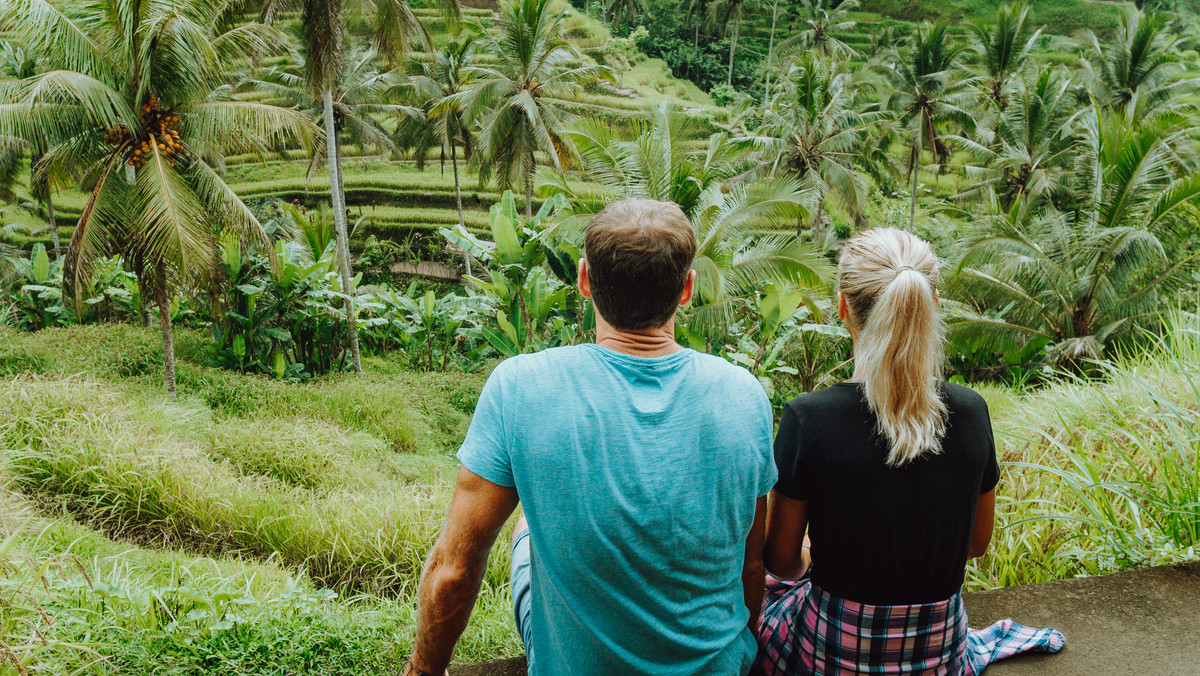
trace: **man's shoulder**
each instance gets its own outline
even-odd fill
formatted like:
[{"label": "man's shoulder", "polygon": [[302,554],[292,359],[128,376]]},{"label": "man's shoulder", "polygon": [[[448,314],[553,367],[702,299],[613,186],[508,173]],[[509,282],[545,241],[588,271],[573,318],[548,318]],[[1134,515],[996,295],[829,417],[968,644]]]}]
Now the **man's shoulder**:
[{"label": "man's shoulder", "polygon": [[544,375],[547,369],[565,366],[575,366],[588,357],[583,345],[575,345],[544,349],[538,352],[516,355],[505,359],[494,368],[491,374],[490,378],[508,379],[539,375]]},{"label": "man's shoulder", "polygon": [[695,351],[695,362],[697,371],[719,381],[734,382],[741,384],[753,384],[761,391],[761,386],[755,376],[748,370],[721,357]]}]

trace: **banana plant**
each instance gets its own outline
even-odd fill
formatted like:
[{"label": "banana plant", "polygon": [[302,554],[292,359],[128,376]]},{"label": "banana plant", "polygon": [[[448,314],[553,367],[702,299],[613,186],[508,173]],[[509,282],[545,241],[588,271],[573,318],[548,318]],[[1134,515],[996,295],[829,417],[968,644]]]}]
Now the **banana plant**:
[{"label": "banana plant", "polygon": [[62,278],[62,260],[51,261],[43,243],[35,243],[28,258],[10,257],[6,259],[23,283],[17,288],[12,300],[16,323],[19,327],[34,331],[51,326],[63,325],[70,321],[70,314],[62,302],[61,282]]},{"label": "banana plant", "polygon": [[479,333],[500,355],[509,356],[577,340],[592,316],[583,299],[574,292],[577,263],[582,254],[578,246],[560,232],[560,225],[572,215],[569,201],[560,194],[547,199],[529,222],[524,221],[518,211],[512,191],[506,191],[500,201],[489,210],[492,242],[480,240],[463,228],[441,229],[441,234],[450,243],[486,264],[490,278],[467,277],[475,286],[497,303],[496,325],[479,327]]}]

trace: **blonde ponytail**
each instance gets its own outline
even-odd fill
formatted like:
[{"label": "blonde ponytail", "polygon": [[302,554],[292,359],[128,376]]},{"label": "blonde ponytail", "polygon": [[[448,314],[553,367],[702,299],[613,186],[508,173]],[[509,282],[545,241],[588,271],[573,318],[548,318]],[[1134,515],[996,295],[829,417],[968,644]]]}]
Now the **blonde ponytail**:
[{"label": "blonde ponytail", "polygon": [[839,263],[839,288],[848,306],[847,327],[856,337],[854,352],[857,374],[863,382],[868,405],[877,418],[877,429],[891,445],[886,464],[899,467],[927,453],[940,453],[948,413],[940,392],[944,353],[943,348],[944,332],[937,310],[938,260],[927,243],[908,232],[890,228],[868,230],[848,242]]}]

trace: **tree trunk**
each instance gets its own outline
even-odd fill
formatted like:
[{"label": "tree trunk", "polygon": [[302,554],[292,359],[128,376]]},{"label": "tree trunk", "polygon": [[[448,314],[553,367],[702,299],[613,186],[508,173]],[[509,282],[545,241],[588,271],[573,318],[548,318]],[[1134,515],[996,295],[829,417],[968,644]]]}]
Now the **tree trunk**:
[{"label": "tree trunk", "polygon": [[47,186],[46,199],[46,204],[55,260],[59,259],[61,255],[60,248],[60,240],[57,228],[51,191]]},{"label": "tree trunk", "polygon": [[525,180],[526,208],[526,221],[532,221],[533,178],[533,176],[536,166],[536,162],[533,148],[531,144],[529,151],[529,165]]},{"label": "tree trunk", "polygon": [[[176,398],[175,358],[171,317],[170,302],[165,282],[161,280],[156,280],[155,301],[159,311],[163,347],[165,383],[167,392],[172,399]],[[160,265],[159,276],[163,276],[165,272]]]},{"label": "tree trunk", "polygon": [[768,104],[769,98],[771,73],[771,69],[773,62],[773,44],[776,27],[778,4],[778,0],[773,5],[772,21],[770,33],[767,64],[765,81],[764,96],[764,106]]},{"label": "tree trunk", "polygon": [[[449,140],[455,189],[458,218],[459,225],[465,229],[463,214],[461,191],[456,152],[456,145],[451,135]],[[464,249],[464,256],[465,270],[467,275],[472,275],[470,253]]]},{"label": "tree trunk", "polygon": [[342,195],[341,170],[338,153],[332,94],[331,88],[324,91],[324,106],[325,128],[327,136],[327,161],[330,177],[331,197],[335,221],[339,272],[342,282],[342,290],[346,294],[345,305],[349,343],[348,347],[355,372],[362,372],[351,282],[352,278],[348,242],[345,207]]},{"label": "tree trunk", "polygon": [[913,174],[911,183],[910,224],[909,228],[912,232],[915,227],[915,217],[920,164],[920,155],[922,146],[923,134],[923,125],[919,124],[916,142],[914,146],[913,161]]},{"label": "tree trunk", "polygon": [[739,15],[735,22],[731,44],[727,80],[727,85],[732,86],[732,77],[740,23],[740,11]]}]

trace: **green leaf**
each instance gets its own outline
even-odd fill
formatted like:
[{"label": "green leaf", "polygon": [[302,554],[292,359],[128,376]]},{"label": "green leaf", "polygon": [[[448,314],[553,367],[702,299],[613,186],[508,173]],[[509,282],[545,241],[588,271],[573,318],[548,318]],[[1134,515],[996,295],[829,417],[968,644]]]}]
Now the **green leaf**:
[{"label": "green leaf", "polygon": [[523,249],[515,225],[515,219],[510,218],[502,213],[503,210],[493,207],[491,218],[491,228],[496,248],[497,261],[502,265],[508,265],[521,263],[523,255]]},{"label": "green leaf", "polygon": [[771,284],[760,298],[758,302],[758,309],[763,325],[764,334],[768,337],[773,337],[781,325],[793,315],[804,299],[804,294],[797,290],[785,287],[781,287]]}]

